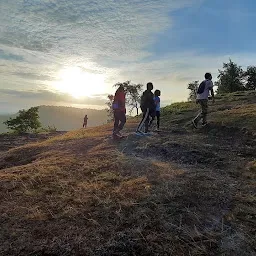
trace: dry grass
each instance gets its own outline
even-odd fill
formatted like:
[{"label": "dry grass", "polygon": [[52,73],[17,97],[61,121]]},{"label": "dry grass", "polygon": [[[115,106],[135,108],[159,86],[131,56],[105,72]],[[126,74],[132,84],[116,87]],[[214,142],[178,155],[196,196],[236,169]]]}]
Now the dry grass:
[{"label": "dry grass", "polygon": [[227,125],[235,127],[246,128],[253,131],[256,131],[256,104],[250,104],[246,105],[242,105],[234,107],[234,108],[222,111],[214,112],[210,117],[211,120],[214,120],[214,122],[220,123],[223,125]]},{"label": "dry grass", "polygon": [[[234,137],[229,130],[223,137],[221,128],[216,136],[211,136],[208,130],[195,132],[185,126],[194,113],[194,105],[181,103],[175,105],[163,119],[166,126],[163,134],[145,138],[139,138],[132,135],[118,144],[110,139],[112,125],[74,131],[45,141],[11,149],[0,154],[0,255],[178,255],[254,255],[255,243],[255,183],[256,163],[252,156],[256,150],[252,135],[245,136],[237,130]],[[230,118],[244,116],[248,122],[254,118],[254,106],[251,101],[245,106],[223,110],[222,99],[218,99],[217,104],[212,113],[212,119],[215,123],[214,129],[220,128],[217,124],[221,114],[228,112]],[[138,121],[135,117],[127,123],[127,131],[133,131]],[[231,122],[232,127],[238,125],[236,120]]]}]

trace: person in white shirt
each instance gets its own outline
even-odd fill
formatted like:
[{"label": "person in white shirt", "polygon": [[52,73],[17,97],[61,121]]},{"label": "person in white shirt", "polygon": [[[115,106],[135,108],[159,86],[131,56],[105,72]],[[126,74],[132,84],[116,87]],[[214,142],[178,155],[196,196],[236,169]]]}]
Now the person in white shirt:
[{"label": "person in white shirt", "polygon": [[201,110],[199,114],[192,120],[192,124],[193,124],[196,129],[197,127],[199,122],[202,118],[202,126],[206,126],[207,124],[208,103],[208,98],[211,91],[211,95],[214,103],[214,95],[213,86],[212,77],[211,73],[206,73],[205,76],[205,80],[201,82],[197,91],[197,100],[196,102],[201,105]]}]

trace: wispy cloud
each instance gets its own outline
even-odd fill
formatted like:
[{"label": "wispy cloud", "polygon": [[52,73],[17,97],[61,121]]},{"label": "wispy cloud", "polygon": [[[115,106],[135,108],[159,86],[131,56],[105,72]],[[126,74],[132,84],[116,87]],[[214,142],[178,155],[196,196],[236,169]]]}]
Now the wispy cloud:
[{"label": "wispy cloud", "polygon": [[22,91],[6,89],[0,89],[0,93],[10,97],[14,97],[18,100],[22,100],[26,99],[29,100],[33,100],[34,102],[38,102],[49,101],[54,103],[58,103],[59,102],[69,104],[73,103],[80,104],[94,105],[98,106],[103,105],[106,101],[106,96],[108,96],[104,94],[98,95],[93,96],[95,97],[83,97],[75,100],[71,99],[70,95],[63,93],[59,93],[53,92],[46,90],[38,90],[34,91],[30,90]]},{"label": "wispy cloud", "polygon": [[167,15],[170,11],[201,1],[177,0],[165,0],[156,2],[152,0],[139,1],[135,0],[128,1],[124,0],[117,1],[111,0],[92,1],[86,0],[50,0],[10,0],[0,2],[0,20],[1,24],[0,37],[0,70],[2,77],[1,88],[10,88],[14,90],[25,90],[24,85],[29,90],[50,88],[49,80],[54,81],[57,77],[58,72],[66,66],[72,67],[76,66],[81,68],[86,72],[100,74],[105,74],[106,88],[111,89],[111,85],[121,78],[120,63],[125,63],[127,67],[142,60],[151,54],[146,47],[154,42],[156,33],[163,31],[171,25],[171,18]]},{"label": "wispy cloud", "polygon": [[[102,94],[113,91],[112,85],[119,81],[129,80],[145,83],[150,80],[158,87],[164,91],[163,98],[169,102],[169,98],[175,100],[186,99],[186,83],[191,80],[198,80],[208,70],[216,74],[218,69],[230,56],[240,60],[246,60],[250,65],[256,56],[248,54],[215,55],[208,53],[203,55],[188,48],[181,51],[169,51],[159,55],[150,49],[154,44],[158,44],[160,35],[168,34],[171,38],[175,39],[176,34],[171,32],[175,22],[173,12],[179,10],[187,9],[204,4],[205,0],[128,0],[25,0],[9,0],[0,2],[0,21],[1,25],[0,34],[0,89],[10,101],[15,97],[21,100],[34,98],[41,102],[46,101],[73,103],[78,102],[67,94],[54,94],[52,86],[53,82],[59,79],[58,74],[67,67],[78,67],[84,72],[105,76],[105,87]],[[104,104],[102,97],[93,99],[87,97],[79,101],[92,105],[100,105]],[[90,87],[90,83],[84,85]]]},{"label": "wispy cloud", "polygon": [[81,55],[85,54],[84,58],[92,58],[96,60],[100,59],[105,61],[107,57],[119,60],[137,60],[151,54],[144,50],[146,45],[152,43],[154,33],[158,33],[170,26],[170,20],[168,16],[169,11],[188,5],[191,2],[199,2],[196,0],[192,1],[184,0],[160,1],[148,0],[142,1],[132,0],[128,1],[124,0],[115,1],[111,0],[93,1],[76,0],[70,1],[66,0],[50,1],[41,0],[41,1],[30,0],[24,1],[16,0],[12,0],[1,3],[1,21],[2,29],[1,36],[4,40],[0,41],[2,44],[34,51],[43,52],[52,52],[71,55]]}]

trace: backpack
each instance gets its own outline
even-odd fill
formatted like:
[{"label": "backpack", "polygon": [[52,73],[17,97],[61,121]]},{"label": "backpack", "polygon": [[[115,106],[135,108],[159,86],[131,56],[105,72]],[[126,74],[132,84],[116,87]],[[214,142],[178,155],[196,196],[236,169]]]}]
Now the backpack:
[{"label": "backpack", "polygon": [[197,94],[201,94],[205,91],[206,81],[205,80],[201,82],[197,90]]},{"label": "backpack", "polygon": [[118,102],[113,102],[112,105],[112,109],[115,110],[119,109],[119,105]]}]

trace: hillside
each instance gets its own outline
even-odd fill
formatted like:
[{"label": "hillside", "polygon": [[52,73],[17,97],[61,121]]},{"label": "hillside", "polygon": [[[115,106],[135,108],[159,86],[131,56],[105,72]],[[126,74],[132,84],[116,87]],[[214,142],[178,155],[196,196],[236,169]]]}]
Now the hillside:
[{"label": "hillside", "polygon": [[[107,114],[105,110],[85,109],[75,108],[71,107],[53,106],[39,106],[39,112],[40,120],[43,127],[54,126],[60,131],[68,131],[81,128],[82,127],[84,115],[87,114],[89,119],[88,122],[88,127],[92,127],[96,126],[101,125],[107,122]],[[2,123],[11,117],[15,117],[15,115],[0,115],[0,133],[7,132],[6,126]]]},{"label": "hillside", "polygon": [[192,128],[190,121],[199,107],[193,103],[176,103],[163,109],[162,132],[149,137],[137,137],[133,132],[139,120],[132,118],[126,126],[127,138],[120,142],[113,142],[111,138],[112,126],[106,125],[91,129],[81,129],[35,143],[26,144],[0,153],[0,255],[128,255],[201,255],[250,256],[255,255],[256,245],[256,181],[256,93],[238,93],[220,96],[214,105],[210,105],[209,126],[196,130]]}]

